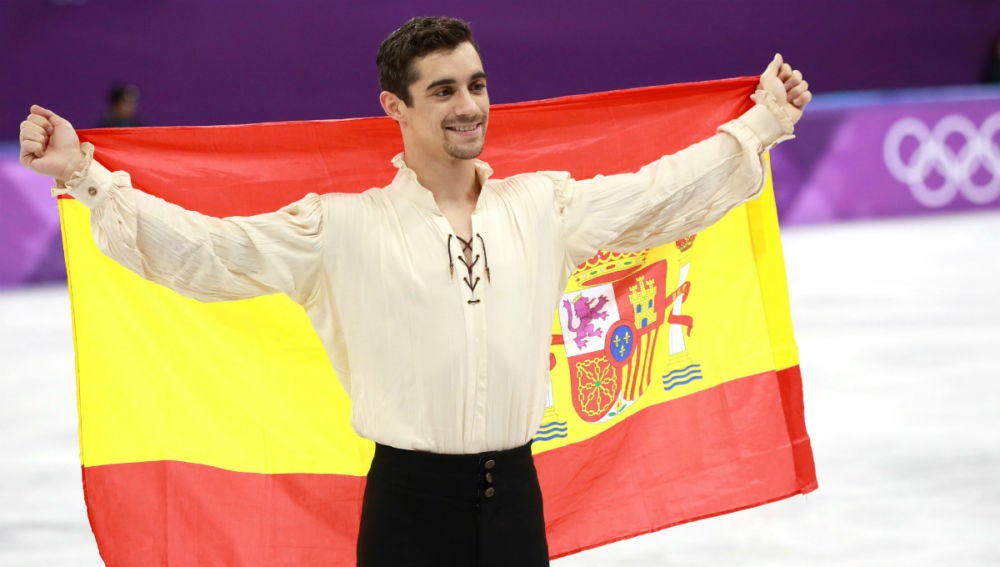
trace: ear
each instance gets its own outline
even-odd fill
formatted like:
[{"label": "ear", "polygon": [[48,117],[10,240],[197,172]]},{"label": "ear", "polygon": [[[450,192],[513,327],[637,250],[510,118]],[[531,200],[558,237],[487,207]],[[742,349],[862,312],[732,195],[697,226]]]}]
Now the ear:
[{"label": "ear", "polygon": [[379,99],[382,107],[387,116],[399,122],[403,119],[404,115],[403,108],[406,104],[396,95],[387,91],[381,91]]}]

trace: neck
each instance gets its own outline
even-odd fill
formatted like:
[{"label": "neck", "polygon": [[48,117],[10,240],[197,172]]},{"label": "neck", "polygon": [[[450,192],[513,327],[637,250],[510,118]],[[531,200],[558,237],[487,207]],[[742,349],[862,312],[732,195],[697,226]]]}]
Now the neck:
[{"label": "neck", "polygon": [[430,191],[441,208],[463,205],[475,206],[481,188],[473,159],[424,159],[410,152],[404,152],[404,159],[407,165],[416,175],[421,185]]}]

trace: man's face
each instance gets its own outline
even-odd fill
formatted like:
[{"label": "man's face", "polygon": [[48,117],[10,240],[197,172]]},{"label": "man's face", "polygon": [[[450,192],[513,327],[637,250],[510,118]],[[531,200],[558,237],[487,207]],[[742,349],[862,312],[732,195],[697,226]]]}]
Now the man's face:
[{"label": "man's face", "polygon": [[408,134],[406,151],[430,158],[451,158],[463,160],[475,158],[482,152],[488,120],[489,104],[485,75],[479,55],[470,43],[463,43],[450,52],[435,52],[414,60],[413,64],[418,78],[409,88],[412,100],[412,107],[401,107],[400,124]]}]

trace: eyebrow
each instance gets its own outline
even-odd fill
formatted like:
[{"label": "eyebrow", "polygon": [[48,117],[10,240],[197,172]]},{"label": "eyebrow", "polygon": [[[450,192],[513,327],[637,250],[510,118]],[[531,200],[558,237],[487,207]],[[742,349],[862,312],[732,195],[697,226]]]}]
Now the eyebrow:
[{"label": "eyebrow", "polygon": [[[448,85],[453,85],[459,82],[453,78],[443,78],[432,82],[426,87],[425,91],[429,91],[441,86]],[[470,82],[487,78],[486,72],[480,71],[473,74],[469,79]]]}]

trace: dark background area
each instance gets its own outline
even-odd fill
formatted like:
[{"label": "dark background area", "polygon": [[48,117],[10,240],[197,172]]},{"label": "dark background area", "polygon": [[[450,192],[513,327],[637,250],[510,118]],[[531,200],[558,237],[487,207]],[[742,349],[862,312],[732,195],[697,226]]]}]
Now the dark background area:
[{"label": "dark background area", "polygon": [[777,50],[803,71],[816,92],[978,83],[994,36],[1000,31],[1000,2],[993,0],[698,1],[517,1],[482,3],[451,1],[370,1],[366,2],[195,0],[1,0],[0,5],[0,66],[5,72],[0,87],[0,140],[16,140],[17,126],[32,102],[47,105],[70,119],[78,127],[94,127],[104,107],[108,89],[115,83],[134,83],[142,89],[139,113],[146,125],[193,125],[354,117],[380,114],[374,56],[381,39],[414,15],[452,15],[470,20],[482,49],[493,102],[502,103],[602,90],[758,74]]}]

